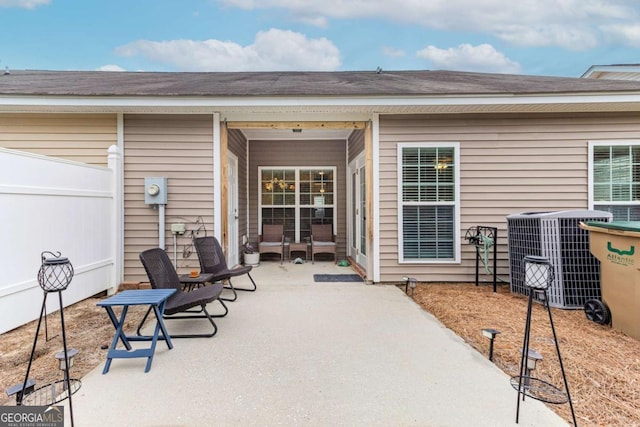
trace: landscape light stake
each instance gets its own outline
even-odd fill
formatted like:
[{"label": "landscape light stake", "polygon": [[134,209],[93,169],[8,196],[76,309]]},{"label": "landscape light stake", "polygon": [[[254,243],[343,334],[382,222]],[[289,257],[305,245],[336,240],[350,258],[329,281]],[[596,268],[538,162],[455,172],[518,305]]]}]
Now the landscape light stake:
[{"label": "landscape light stake", "polygon": [[417,281],[415,278],[407,277],[402,277],[405,282],[405,293],[409,293],[408,292],[409,287],[411,289],[411,293],[412,299],[414,295],[414,291],[417,285]]},{"label": "landscape light stake", "polygon": [[488,359],[493,362],[494,345],[494,341],[497,335],[501,332],[495,329],[491,329],[487,328],[488,329],[483,329],[482,332],[483,336],[489,339],[490,340],[489,353]]}]

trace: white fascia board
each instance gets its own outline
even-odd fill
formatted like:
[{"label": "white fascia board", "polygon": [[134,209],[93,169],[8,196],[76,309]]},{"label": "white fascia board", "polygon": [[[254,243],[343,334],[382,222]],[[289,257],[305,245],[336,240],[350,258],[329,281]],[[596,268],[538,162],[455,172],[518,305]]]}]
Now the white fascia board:
[{"label": "white fascia board", "polygon": [[121,109],[136,108],[228,108],[267,107],[272,108],[289,107],[338,106],[350,107],[403,106],[473,105],[569,104],[627,102],[640,102],[640,92],[627,92],[623,93],[603,93],[514,95],[505,94],[497,95],[474,95],[424,96],[405,96],[401,97],[387,96],[311,97],[184,97],[173,96],[153,97],[116,97],[16,96],[0,96],[0,107],[72,107],[117,108]]}]

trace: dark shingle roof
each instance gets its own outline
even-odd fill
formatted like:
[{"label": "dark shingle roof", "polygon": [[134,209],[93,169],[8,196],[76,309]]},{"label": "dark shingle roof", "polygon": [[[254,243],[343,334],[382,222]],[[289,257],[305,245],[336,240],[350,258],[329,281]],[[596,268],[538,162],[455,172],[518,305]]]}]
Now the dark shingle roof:
[{"label": "dark shingle roof", "polygon": [[364,71],[326,72],[112,72],[87,71],[13,71],[9,74],[0,75],[0,95],[67,96],[201,96],[205,97],[262,96],[424,96],[449,95],[549,94],[633,91],[640,91],[640,81],[629,81],[493,74],[445,71],[384,71],[380,73]]}]

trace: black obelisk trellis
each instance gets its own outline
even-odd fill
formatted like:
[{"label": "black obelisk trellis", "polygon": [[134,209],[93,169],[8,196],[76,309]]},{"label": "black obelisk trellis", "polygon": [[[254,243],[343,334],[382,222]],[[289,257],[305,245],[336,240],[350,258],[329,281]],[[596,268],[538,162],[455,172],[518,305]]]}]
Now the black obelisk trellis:
[{"label": "black obelisk trellis", "polygon": [[[43,405],[53,404],[68,399],[71,425],[74,425],[72,401],[71,395],[79,388],[79,380],[70,380],[69,371],[69,358],[64,319],[62,292],[67,288],[73,277],[74,271],[72,264],[66,257],[61,257],[60,251],[56,254],[46,251],[41,253],[41,266],[38,272],[38,282],[44,293],[42,306],[25,379],[18,404],[22,404],[32,396],[36,396],[33,403]],[[64,382],[62,394],[48,394],[46,399],[39,399],[39,390],[56,390],[55,383],[46,385],[25,396],[25,390],[36,348],[39,332],[43,317],[46,316],[46,302],[48,294],[54,292],[58,292],[64,357]],[[52,256],[47,259],[47,255]]]},{"label": "black obelisk trellis", "polygon": [[[511,378],[511,384],[518,392],[516,416],[516,423],[518,423],[521,397],[523,401],[526,396],[548,403],[555,404],[569,403],[574,427],[577,424],[568,384],[561,356],[557,337],[547,296],[548,285],[554,280],[553,267],[547,258],[536,256],[525,256],[523,261],[525,265],[525,284],[529,293],[521,360],[519,375]],[[544,306],[547,311],[560,367],[564,383],[565,391],[541,379],[531,376],[531,372],[534,368],[529,367],[530,359],[540,359],[536,351],[529,348],[530,340],[532,305],[534,293],[544,301]]]}]

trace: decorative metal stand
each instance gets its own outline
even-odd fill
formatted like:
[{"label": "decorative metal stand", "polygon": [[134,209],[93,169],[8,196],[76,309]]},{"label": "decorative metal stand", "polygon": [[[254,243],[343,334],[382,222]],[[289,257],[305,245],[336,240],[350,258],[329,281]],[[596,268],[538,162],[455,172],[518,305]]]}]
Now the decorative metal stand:
[{"label": "decorative metal stand", "polygon": [[[68,286],[72,279],[74,274],[73,266],[67,258],[61,256],[60,251],[56,254],[46,251],[41,253],[42,263],[38,273],[38,282],[44,293],[43,301],[29,362],[19,399],[17,401],[17,405],[51,405],[68,399],[71,425],[74,425],[72,401],[71,396],[79,389],[81,384],[79,380],[69,378],[70,361],[77,351],[72,354],[68,351],[64,319],[62,293]],[[60,313],[63,344],[63,353],[59,356],[61,367],[64,367],[64,379],[40,387],[29,393],[25,393],[25,389],[32,364],[42,321],[46,313],[46,302],[48,294],[57,291],[59,298]],[[48,259],[46,255],[52,255]]]},{"label": "decorative metal stand", "polygon": [[[516,423],[519,422],[520,398],[522,394],[522,402],[528,396],[537,400],[553,404],[563,404],[569,402],[574,426],[577,426],[576,419],[563,364],[550,308],[547,302],[547,290],[549,285],[553,280],[553,267],[547,258],[535,256],[527,256],[523,259],[525,266],[525,284],[529,290],[527,311],[519,375],[511,378],[511,385],[518,393],[516,417]],[[535,367],[535,362],[543,358],[534,350],[529,348],[530,340],[532,305],[534,293],[538,293],[538,297],[542,298],[547,311],[566,392],[554,385],[535,377],[531,376],[531,372]]]},{"label": "decorative metal stand", "polygon": [[[485,256],[482,260],[487,270],[492,272],[493,276],[493,292],[497,292],[497,245],[498,229],[495,227],[481,226],[469,227],[464,238],[476,247],[475,272],[475,283],[477,287],[479,284],[479,264],[481,259],[480,250],[482,249]],[[489,262],[488,255],[491,247],[493,247],[492,252],[492,269],[489,268]]]}]

